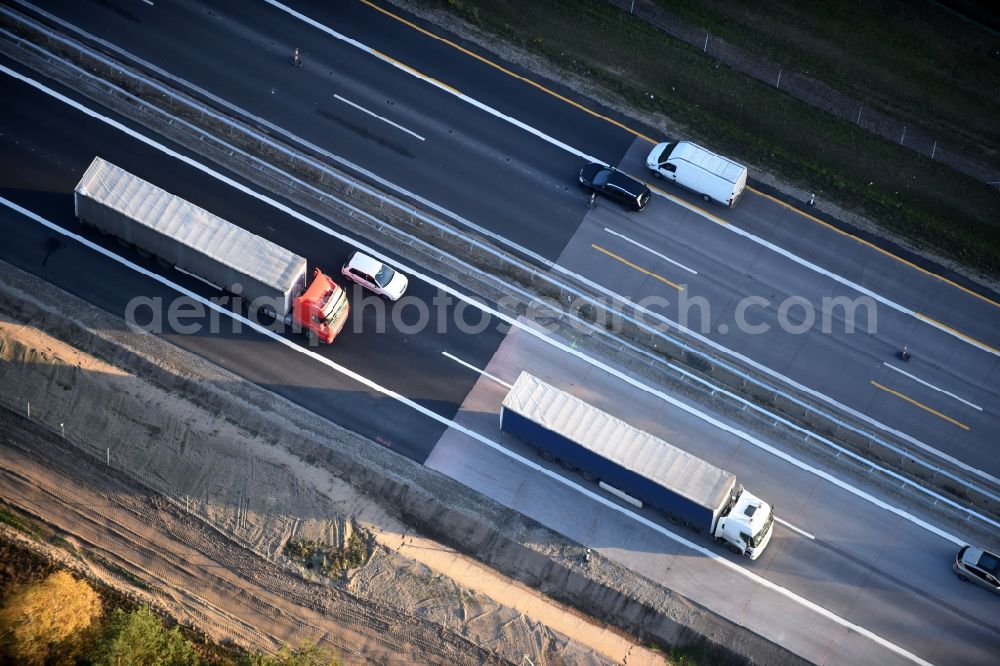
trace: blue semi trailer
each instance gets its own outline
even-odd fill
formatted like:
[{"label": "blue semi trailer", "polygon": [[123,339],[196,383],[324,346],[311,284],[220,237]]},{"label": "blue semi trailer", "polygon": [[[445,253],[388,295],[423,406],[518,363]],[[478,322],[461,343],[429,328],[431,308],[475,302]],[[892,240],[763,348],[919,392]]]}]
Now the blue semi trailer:
[{"label": "blue semi trailer", "polygon": [[671,521],[709,535],[735,552],[756,560],[770,541],[773,529],[773,508],[743,489],[735,476],[622,421],[573,396],[523,371],[501,406],[501,429],[516,436],[536,448],[543,459],[553,460],[641,506],[650,506],[665,514]]}]

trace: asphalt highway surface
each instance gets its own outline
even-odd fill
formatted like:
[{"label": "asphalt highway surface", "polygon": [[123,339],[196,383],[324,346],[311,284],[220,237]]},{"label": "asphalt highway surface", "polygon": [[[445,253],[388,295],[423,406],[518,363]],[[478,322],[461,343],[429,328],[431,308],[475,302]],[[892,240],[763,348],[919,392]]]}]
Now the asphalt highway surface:
[{"label": "asphalt highway surface", "polygon": [[[68,123],[66,106],[5,76],[2,82],[5,104],[0,108],[1,196],[89,239],[208,298],[223,295],[198,280],[164,268],[92,230],[84,230],[74,217],[72,191],[95,154],[301,255],[336,278],[353,247],[281,215],[255,198],[237,195],[233,190],[163,155],[101,123],[70,112]],[[308,358],[271,343],[247,328],[234,334],[230,318],[220,317],[218,333],[212,333],[210,318],[205,317],[200,332],[181,335],[167,327],[163,335],[178,345],[195,352],[326,417],[382,443],[415,460],[424,460],[443,428],[427,418],[414,417],[411,409],[333,372],[319,372]],[[464,334],[458,326],[429,326],[418,333],[400,333],[416,324],[417,311],[411,306],[396,315],[403,327],[383,326],[384,333],[375,334],[375,308],[352,308],[352,319],[332,345],[318,346],[313,350],[446,417],[452,416],[475,380],[463,367],[440,361],[443,350],[473,362],[486,362],[502,339],[493,325],[480,334]],[[5,207],[0,207],[4,241],[0,246],[1,258],[113,313],[126,314],[129,302],[136,297],[161,298],[164,327],[170,323],[165,310],[178,295],[162,285],[129,271],[77,243],[62,238]],[[408,293],[430,304],[437,291],[426,284],[413,283]],[[153,322],[149,308],[138,308],[135,317],[139,325]],[[454,303],[441,305],[444,321],[455,322]],[[288,334],[301,345],[309,344],[306,336]],[[390,323],[394,305],[383,304]],[[362,295],[349,288],[352,299]]]},{"label": "asphalt highway surface", "polygon": [[[670,305],[649,307],[653,314],[684,323],[730,352],[744,357],[775,375],[827,397],[831,407],[852,409],[879,427],[905,434],[935,457],[957,459],[986,479],[1000,478],[1000,452],[995,445],[1000,395],[1000,307],[994,298],[937,277],[843,234],[766,195],[751,192],[732,210],[704,204],[690,193],[652,179],[642,163],[657,133],[593,104],[575,92],[487,56],[477,57],[420,31],[408,16],[361,2],[211,5],[188,0],[151,6],[136,2],[48,3],[45,9],[84,32],[278,127],[294,139],[321,147],[402,195],[440,207],[451,216],[503,237],[513,249],[549,260],[610,291],[642,304],[643,297],[666,298]],[[646,212],[630,216],[608,202],[589,217],[575,176],[587,157],[622,166],[675,199],[655,198]],[[694,326],[680,309],[680,294],[666,282],[708,302],[707,326]],[[862,303],[855,332],[850,332],[843,313],[824,301],[834,297]],[[587,235],[587,223],[628,236],[630,241]],[[734,318],[748,298],[767,302],[744,309],[750,328]],[[904,344],[913,357],[907,366],[895,361]],[[303,67],[290,66],[294,47],[303,53]],[[696,278],[671,261],[695,269]]]},{"label": "asphalt highway surface", "polygon": [[[510,122],[264,2],[236,6],[113,1],[106,3],[50,3],[46,9],[97,37],[358,166],[366,179],[387,183],[507,239],[510,243],[637,301],[654,295],[672,302],[649,310],[673,319],[681,292],[706,299],[712,314],[705,336],[988,473],[1000,473],[996,436],[1000,307],[852,240],[761,194],[749,193],[733,211],[705,206],[688,193],[660,185],[673,199],[657,197],[643,214],[631,215],[604,201],[591,211],[574,179],[586,153],[640,174],[644,139],[426,35],[362,3],[295,4],[317,21],[518,121]],[[164,337],[347,427],[475,488],[776,640],[789,640],[800,654],[860,663],[987,663],[1000,647],[989,593],[958,582],[948,568],[957,540],[946,525],[925,523],[903,510],[878,506],[869,492],[825,481],[818,470],[785,461],[648,396],[582,363],[579,357],[487,327],[472,334],[452,325],[411,330],[416,311],[391,304],[385,315],[358,306],[360,294],[352,292],[353,320],[332,345],[311,348],[319,357],[297,353],[307,339],[291,336],[295,349],[222,318],[218,331],[162,331]],[[698,555],[656,530],[641,529],[575,491],[430,417],[454,418],[485,437],[495,439],[498,387],[474,370],[481,367],[510,382],[520,369],[545,370],[612,411],[727,469],[738,468],[741,482],[779,507],[775,541],[750,572],[844,618],[832,633],[812,608],[742,573],[744,562],[722,570],[710,551]],[[354,245],[318,230],[6,75],[0,85],[0,196],[208,299],[220,293],[80,226],[73,215],[72,189],[95,154],[305,257],[334,276]],[[110,312],[123,314],[137,297],[174,301],[177,292],[2,205],[0,258]],[[736,304],[742,298],[857,296],[854,284],[878,296],[878,331],[858,334],[780,331],[777,307],[755,309],[754,323],[772,323],[773,335],[737,335]],[[332,361],[428,410],[424,414],[317,361]],[[435,287],[411,279],[409,295],[428,305],[440,295]],[[909,340],[915,356],[903,366],[892,353]],[[289,63],[294,45],[304,52],[302,69]],[[454,304],[444,306],[443,319],[451,323],[459,315]],[[947,321],[948,331],[927,321],[926,310]],[[858,636],[849,623],[875,633],[879,640]],[[510,441],[510,449],[528,456],[527,448]],[[9,60],[2,65],[37,78]],[[546,84],[568,99],[576,93]]]}]

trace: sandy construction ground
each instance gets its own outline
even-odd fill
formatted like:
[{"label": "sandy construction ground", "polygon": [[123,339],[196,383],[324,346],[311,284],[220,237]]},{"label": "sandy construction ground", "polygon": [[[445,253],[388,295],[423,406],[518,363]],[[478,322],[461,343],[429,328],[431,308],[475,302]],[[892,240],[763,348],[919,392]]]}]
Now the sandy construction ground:
[{"label": "sandy construction ground", "polygon": [[[266,434],[245,429],[237,401],[225,412],[206,408],[190,398],[86,353],[17,318],[10,310],[0,315],[0,498],[64,534],[64,543],[46,546],[90,575],[159,606],[180,621],[197,627],[215,639],[266,650],[309,641],[336,647],[347,662],[468,664],[489,663],[542,664],[662,663],[662,656],[597,622],[491,570],[476,561],[421,536],[331,470],[298,458],[279,443],[297,440],[302,434],[279,424]],[[320,577],[284,557],[281,549],[289,539],[311,539],[340,546],[354,523],[372,532],[377,543],[370,561],[335,581]]]}]

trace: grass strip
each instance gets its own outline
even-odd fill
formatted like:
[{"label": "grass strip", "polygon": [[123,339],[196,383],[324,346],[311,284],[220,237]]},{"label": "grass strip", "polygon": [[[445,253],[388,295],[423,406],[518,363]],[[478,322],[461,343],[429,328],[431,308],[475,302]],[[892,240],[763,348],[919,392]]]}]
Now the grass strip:
[{"label": "grass strip", "polygon": [[978,155],[984,148],[996,159],[1000,140],[1000,86],[996,85],[996,69],[1000,54],[1000,34],[942,5],[928,1],[906,2],[899,0],[842,0],[824,3],[778,0],[753,5],[725,0],[655,0],[662,9],[710,33],[710,41],[718,38],[787,69],[810,76],[909,124],[918,125],[942,140],[965,147]]},{"label": "grass strip", "polygon": [[778,90],[733,71],[678,40],[600,0],[509,0],[501,4],[482,0],[418,0],[428,7],[445,8],[478,28],[542,58],[556,68],[591,79],[625,105],[646,112],[661,113],[686,127],[692,138],[724,154],[775,173],[782,178],[835,203],[864,214],[887,231],[993,277],[1000,277],[1000,192],[928,158],[881,139],[792,98]]},{"label": "grass strip", "polygon": [[41,536],[41,530],[37,525],[15,513],[2,503],[0,503],[0,522],[29,535],[37,537]]}]

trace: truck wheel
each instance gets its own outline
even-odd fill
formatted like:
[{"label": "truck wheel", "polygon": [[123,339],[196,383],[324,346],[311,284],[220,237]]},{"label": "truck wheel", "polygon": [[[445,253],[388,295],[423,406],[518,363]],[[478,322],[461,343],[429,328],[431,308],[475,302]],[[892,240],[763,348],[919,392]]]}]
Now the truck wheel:
[{"label": "truck wheel", "polygon": [[595,482],[598,480],[593,474],[585,470],[580,472],[583,479],[589,482]]},{"label": "truck wheel", "polygon": [[742,555],[743,554],[743,550],[739,547],[733,544],[729,543],[728,545],[727,543],[727,548],[734,553],[738,555]]},{"label": "truck wheel", "polygon": [[705,194],[701,194],[700,196],[705,203],[709,203],[711,202],[711,198],[709,195]]},{"label": "truck wheel", "polygon": [[548,462],[553,462],[554,458],[551,453],[547,451],[539,450],[539,455],[542,459]]},{"label": "truck wheel", "polygon": [[968,582],[969,578],[962,574],[957,574],[958,578],[962,581]]},{"label": "truck wheel", "polygon": [[131,247],[131,244],[126,240],[122,238],[118,237],[116,237],[116,242],[122,247],[127,248]]},{"label": "truck wheel", "polygon": [[662,173],[658,170],[651,170],[654,177],[658,179],[662,179]]},{"label": "truck wheel", "polygon": [[142,257],[147,259],[152,257],[154,255],[148,251],[138,247],[136,247],[136,250],[138,254]]},{"label": "truck wheel", "polygon": [[164,268],[171,269],[175,266],[169,261],[158,256],[156,259],[157,264]]}]

